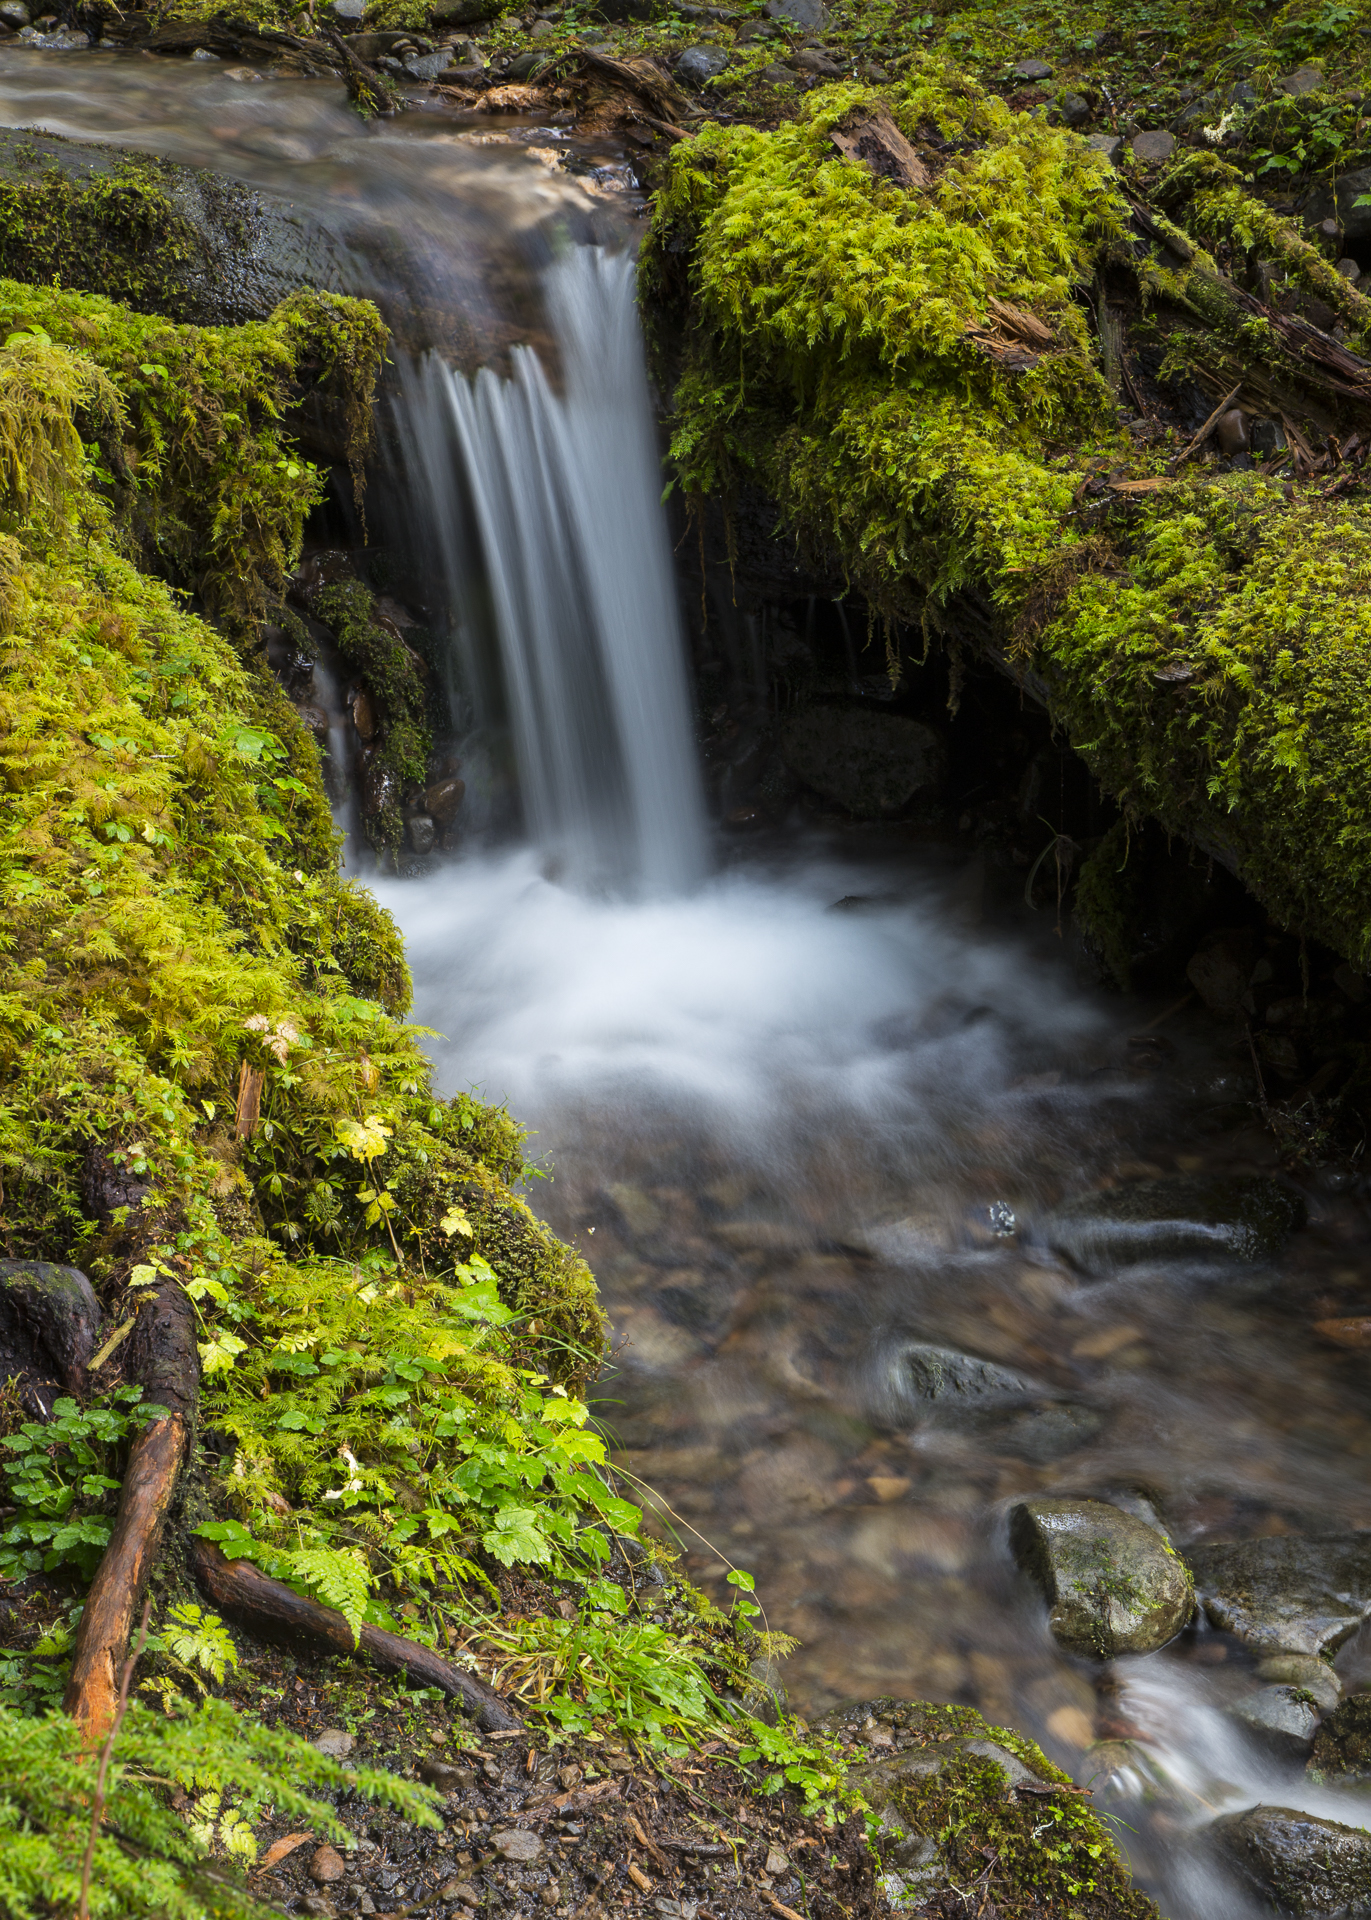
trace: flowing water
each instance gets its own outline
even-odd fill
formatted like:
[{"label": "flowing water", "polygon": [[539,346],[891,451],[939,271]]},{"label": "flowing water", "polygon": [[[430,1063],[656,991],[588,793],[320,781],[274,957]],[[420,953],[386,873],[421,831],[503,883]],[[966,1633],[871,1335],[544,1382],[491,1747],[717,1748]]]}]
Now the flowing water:
[{"label": "flowing water", "polygon": [[[551,1174],[531,1199],[594,1266],[615,1330],[597,1409],[695,1579],[722,1596],[728,1563],[753,1570],[771,1627],[800,1640],[784,1680],[803,1713],[880,1694],[964,1701],[1031,1732],[1121,1817],[1124,1844],[1174,1920],[1248,1912],[1193,1839],[1214,1814],[1267,1800],[1362,1824],[1359,1795],[1318,1786],[1258,1745],[1225,1710],[1256,1686],[1250,1654],[1202,1622],[1161,1653],[1097,1669],[1061,1653],[1007,1548],[1006,1510],[1033,1492],[1106,1496],[1164,1524],[1182,1550],[1198,1542],[1371,1527],[1364,1361],[1320,1342],[1312,1323],[1371,1307],[1366,1208],[1356,1191],[1307,1181],[1308,1225],[1263,1264],[1241,1266],[1162,1252],[1105,1270],[1051,1252],[1051,1212],[1074,1195],[1146,1178],[1274,1171],[1243,1062],[1196,1014],[1083,991],[1051,936],[993,907],[982,864],[901,828],[710,845],[692,751],[687,682],[627,251],[606,251],[605,208],[546,156],[567,131],[427,112],[363,132],[328,84],[262,83],[89,57],[0,54],[0,119],[211,164],[301,206],[333,238],[337,284],[372,288],[398,320],[425,313],[390,399],[392,514],[450,652],[450,688],[470,770],[512,741],[528,844],[490,843],[377,889],[403,925],[440,1080],[510,1102]],[[919,1353],[930,1346],[1005,1371],[970,1407],[920,1389]],[[1371,1645],[1354,1635],[1336,1661],[1349,1690],[1371,1678]]]}]

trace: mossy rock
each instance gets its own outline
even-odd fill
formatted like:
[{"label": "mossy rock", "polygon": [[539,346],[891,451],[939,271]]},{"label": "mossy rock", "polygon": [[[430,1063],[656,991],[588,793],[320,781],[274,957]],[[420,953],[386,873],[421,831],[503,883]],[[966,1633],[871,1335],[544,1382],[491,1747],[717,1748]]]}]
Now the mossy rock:
[{"label": "mossy rock", "polygon": [[989,1725],[974,1709],[880,1700],[846,1708],[828,1718],[828,1725],[850,1726],[875,1713],[890,1729],[899,1751],[853,1768],[848,1776],[878,1817],[873,1843],[883,1865],[878,1884],[896,1911],[918,1907],[942,1886],[976,1886],[1003,1920],[1034,1920],[1043,1913],[1071,1914],[1079,1920],[1158,1920],[1155,1903],[1133,1886],[1112,1837],[1065,1774],[1050,1763],[1035,1744],[1014,1731]]},{"label": "mossy rock", "polygon": [[0,274],[39,285],[57,285],[99,293],[136,310],[199,325],[234,325],[267,318],[283,299],[302,289],[339,284],[341,254],[333,238],[284,200],[206,170],[189,168],[161,157],[37,134],[0,131]]},{"label": "mossy rock", "polygon": [[1371,1833],[1300,1811],[1265,1804],[1215,1820],[1206,1837],[1216,1853],[1275,1912],[1307,1920],[1343,1920],[1366,1913],[1371,1905]]},{"label": "mossy rock", "polygon": [[1010,1543],[1017,1561],[1042,1589],[1050,1607],[1049,1623],[1055,1639],[1070,1652],[1100,1659],[1154,1651],[1173,1638],[1194,1612],[1194,1591],[1185,1565],[1161,1534],[1136,1517],[1103,1501],[1047,1498],[1022,1502],[1010,1515]]},{"label": "mossy rock", "polygon": [[1328,1778],[1365,1780],[1371,1777],[1371,1694],[1354,1695],[1340,1704],[1322,1723],[1315,1734],[1310,1766]]}]

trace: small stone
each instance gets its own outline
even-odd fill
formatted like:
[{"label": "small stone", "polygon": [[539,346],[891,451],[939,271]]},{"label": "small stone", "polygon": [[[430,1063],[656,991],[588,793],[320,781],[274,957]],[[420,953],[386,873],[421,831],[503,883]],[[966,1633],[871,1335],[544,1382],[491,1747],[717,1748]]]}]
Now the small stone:
[{"label": "small stone", "polygon": [[546,54],[531,50],[519,54],[513,59],[506,70],[509,78],[516,81],[525,81],[532,77],[535,71],[547,58]]},{"label": "small stone", "polygon": [[1285,450],[1287,442],[1281,422],[1271,418],[1261,418],[1253,421],[1250,430],[1250,439],[1253,452],[1268,457]]},{"label": "small stone", "polygon": [[1289,96],[1298,97],[1317,91],[1325,85],[1325,75],[1321,69],[1312,65],[1303,65],[1281,79],[1278,83],[1282,91]]},{"label": "small stone", "polygon": [[1292,1757],[1302,1758],[1309,1751],[1319,1724],[1318,1712],[1296,1687],[1276,1685],[1266,1687],[1238,1702],[1232,1710],[1233,1716],[1243,1722],[1267,1744]]},{"label": "small stone", "polygon": [[694,86],[703,86],[706,82],[724,72],[729,64],[729,57],[723,49],[713,46],[695,46],[685,50],[678,58],[675,65],[677,77]]},{"label": "small stone", "polygon": [[1150,130],[1137,134],[1131,143],[1134,156],[1144,164],[1160,163],[1170,158],[1176,146],[1175,136],[1164,130]]},{"label": "small stone", "polygon": [[225,67],[222,77],[233,82],[243,84],[254,84],[264,82],[266,78],[264,74],[250,67],[244,66]]},{"label": "small stone", "polygon": [[207,48],[198,47],[193,50],[191,57],[193,61],[219,63],[221,57]]},{"label": "small stone", "polygon": [[424,856],[432,852],[436,839],[436,828],[433,820],[429,815],[413,815],[408,821],[406,827],[409,843],[415,855]]},{"label": "small stone", "polygon": [[774,87],[790,86],[797,83],[800,77],[797,69],[778,63],[772,63],[763,69],[760,78],[768,85]]},{"label": "small stone", "polygon": [[325,1757],[340,1760],[346,1759],[352,1752],[355,1744],[354,1736],[349,1731],[334,1728],[324,1730],[311,1740],[311,1745]]},{"label": "small stone", "polygon": [[446,27],[476,24],[493,18],[502,11],[506,0],[437,0],[430,10],[430,18],[436,26]]},{"label": "small stone", "polygon": [[1099,154],[1111,165],[1115,165],[1123,148],[1123,140],[1119,135],[1107,133],[1096,133],[1086,137],[1086,145],[1093,151]]},{"label": "small stone", "polygon": [[1070,128],[1077,129],[1087,124],[1092,116],[1092,110],[1088,101],[1080,94],[1073,92],[1065,92],[1058,101],[1058,109],[1065,124]]},{"label": "small stone", "polygon": [[306,1893],[303,1897],[298,1910],[301,1914],[309,1916],[309,1920],[333,1920],[335,1910],[328,1898],[319,1893]]},{"label": "small stone", "polygon": [[884,1358],[884,1398],[889,1404],[883,1411],[898,1419],[918,1411],[942,1414],[979,1413],[989,1405],[1038,1396],[1043,1391],[1023,1375],[961,1351],[910,1340],[895,1342]]},{"label": "small stone", "polygon": [[1308,1654],[1283,1653],[1262,1658],[1256,1669],[1257,1677],[1269,1683],[1283,1683],[1311,1694],[1317,1706],[1325,1713],[1337,1707],[1342,1697],[1342,1683],[1336,1671],[1325,1661]]},{"label": "small stone", "polygon": [[31,12],[24,0],[0,0],[0,20],[12,28],[18,30],[31,24]]},{"label": "small stone", "polygon": [[499,1831],[491,1834],[491,1844],[504,1860],[515,1862],[529,1862],[537,1859],[543,1854],[543,1843],[536,1833],[529,1829],[513,1828]]},{"label": "small stone", "polygon": [[343,1879],[347,1870],[343,1858],[333,1846],[325,1844],[319,1847],[309,1861],[308,1870],[310,1877],[319,1885],[332,1885]]},{"label": "small stone", "polygon": [[917,796],[937,794],[946,774],[947,752],[941,736],[916,719],[854,707],[817,704],[800,710],[784,723],[779,738],[780,755],[788,769],[815,792],[859,818],[875,818],[901,813]]},{"label": "small stone", "polygon": [[367,1916],[373,1916],[377,1914],[377,1909],[369,1893],[364,1891],[359,1900],[357,1908],[358,1913]]},{"label": "small stone", "polygon": [[555,35],[556,29],[552,22],[544,19],[537,19],[530,30],[530,38],[537,40],[550,38]]},{"label": "small stone", "polygon": [[460,777],[451,776],[429,784],[424,793],[425,811],[430,814],[441,829],[452,825],[462,804],[465,793],[465,783]]},{"label": "small stone", "polygon": [[1282,1913],[1312,1920],[1332,1920],[1332,1916],[1363,1913],[1371,1896],[1371,1834],[1289,1808],[1261,1805],[1216,1820],[1209,1830],[1210,1841],[1260,1896]]},{"label": "small stone", "polygon": [[1221,454],[1227,458],[1249,450],[1249,441],[1246,418],[1241,409],[1233,408],[1222,415],[1216,425],[1215,434]]},{"label": "small stone", "polygon": [[1359,263],[1349,256],[1345,256],[1337,261],[1335,271],[1342,277],[1354,285],[1360,277],[1361,271]]},{"label": "small stone", "polygon": [[768,19],[785,21],[806,31],[816,33],[826,28],[829,23],[829,13],[821,0],[767,0],[762,12]]},{"label": "small stone", "polygon": [[470,1791],[476,1781],[472,1769],[454,1765],[438,1756],[420,1756],[417,1765],[417,1770],[424,1781],[443,1792]]},{"label": "small stone", "polygon": [[1016,64],[1013,71],[1015,77],[1026,82],[1039,82],[1051,77],[1053,70],[1051,64],[1037,57],[1031,57]]},{"label": "small stone", "polygon": [[1069,1651],[1106,1660],[1128,1653],[1149,1653],[1166,1644],[1185,1624],[1193,1611],[1194,1595],[1183,1563],[1156,1529],[1104,1501],[1043,1499],[1021,1503],[1010,1514],[1010,1546],[1019,1564],[1041,1588],[1050,1606],[1049,1625],[1054,1637]]},{"label": "small stone", "polygon": [[794,66],[801,71],[811,73],[824,78],[841,78],[845,70],[825,53],[815,49],[802,49],[793,56]]},{"label": "small stone", "polygon": [[790,1864],[789,1856],[778,1846],[773,1843],[768,1850],[765,1862],[765,1871],[774,1878],[782,1876],[789,1870]]}]

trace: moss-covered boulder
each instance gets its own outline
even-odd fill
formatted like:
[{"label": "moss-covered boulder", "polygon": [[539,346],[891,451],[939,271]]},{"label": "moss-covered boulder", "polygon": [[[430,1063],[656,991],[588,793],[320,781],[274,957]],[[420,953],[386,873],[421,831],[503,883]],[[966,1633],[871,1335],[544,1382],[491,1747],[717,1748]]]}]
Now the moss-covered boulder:
[{"label": "moss-covered boulder", "polygon": [[845,1708],[827,1721],[838,1728],[855,1727],[878,1714],[896,1751],[853,1768],[848,1783],[861,1791],[878,1819],[873,1842],[882,1864],[880,1888],[895,1910],[921,1910],[927,1897],[949,1884],[961,1890],[975,1884],[980,1900],[1007,1920],[1027,1920],[1044,1913],[1070,1913],[1082,1920],[1156,1920],[1155,1903],[1132,1885],[1112,1837],[1062,1771],[1051,1764],[1035,1744],[1014,1731],[988,1725],[974,1709],[881,1700]]},{"label": "moss-covered boulder", "polygon": [[1022,1502],[1010,1515],[1010,1543],[1018,1562],[1040,1587],[1050,1606],[1049,1624],[1056,1640],[1069,1651],[1098,1659],[1156,1651],[1176,1634],[1193,1613],[1194,1593],[1186,1566],[1161,1534],[1133,1515],[1102,1501],[1048,1498]]}]

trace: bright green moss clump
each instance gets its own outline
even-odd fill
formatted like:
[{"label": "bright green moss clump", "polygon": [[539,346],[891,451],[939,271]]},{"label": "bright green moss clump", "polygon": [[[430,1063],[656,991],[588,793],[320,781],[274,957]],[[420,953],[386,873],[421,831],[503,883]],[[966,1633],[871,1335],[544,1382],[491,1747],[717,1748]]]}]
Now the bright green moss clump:
[{"label": "bright green moss clump", "polygon": [[[772,133],[712,126],[673,150],[648,249],[648,289],[685,348],[676,369],[674,459],[681,484],[696,495],[759,482],[813,549],[836,554],[877,610],[937,628],[955,623],[954,595],[970,588],[992,612],[997,646],[1031,671],[1073,743],[1121,801],[1223,856],[1278,918],[1365,963],[1371,959],[1371,521],[1360,494],[1333,496],[1248,474],[1207,476],[1201,463],[1170,472],[1120,434],[1082,298],[1107,255],[1118,259],[1125,208],[1109,173],[1076,137],[1011,110],[926,57],[908,82],[881,93],[838,85],[812,95],[799,120]],[[885,104],[933,177],[928,186],[901,186],[839,156],[827,136]],[[1139,295],[1214,314],[1221,364],[1234,307],[1203,252],[1181,236],[1191,268],[1139,262]],[[1241,235],[1252,204],[1212,169],[1198,177],[1200,222]],[[1281,372],[1284,349],[1255,326],[1243,350]],[[1323,278],[1292,237],[1287,266],[1322,287]],[[1102,481],[1145,478],[1153,491],[1109,495]]]}]

